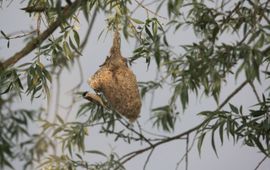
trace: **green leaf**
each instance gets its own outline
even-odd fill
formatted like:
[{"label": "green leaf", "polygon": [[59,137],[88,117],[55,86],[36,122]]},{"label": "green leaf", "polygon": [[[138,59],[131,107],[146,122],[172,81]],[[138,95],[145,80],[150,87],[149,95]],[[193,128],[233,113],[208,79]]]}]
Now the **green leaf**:
[{"label": "green leaf", "polygon": [[0,92],[0,95],[7,93],[11,90],[9,89],[12,89],[12,83],[10,83],[8,87],[2,92]]},{"label": "green leaf", "polygon": [[251,111],[250,115],[254,117],[258,117],[263,115],[267,113],[267,111],[261,110],[249,110]]},{"label": "green leaf", "polygon": [[63,127],[59,126],[61,127],[56,128],[53,133],[52,136],[54,136],[58,134],[60,132],[64,130]]},{"label": "green leaf", "polygon": [[185,86],[184,85],[181,89],[180,97],[183,108],[185,110],[187,105],[189,101],[188,88]]},{"label": "green leaf", "polygon": [[65,54],[68,59],[71,59],[72,53],[67,42],[65,41],[63,42],[63,46],[64,52]]},{"label": "green leaf", "polygon": [[166,106],[159,107],[152,110],[154,112],[154,116],[153,116],[150,118],[155,120],[154,121],[153,126],[157,126],[158,129],[160,126],[164,129],[163,130],[170,132],[172,130],[174,130],[175,116],[173,115],[172,108],[168,105],[164,105]]},{"label": "green leaf", "polygon": [[9,40],[9,38],[2,30],[0,31],[2,35],[3,35],[5,39]]},{"label": "green leaf", "polygon": [[164,34],[163,39],[163,41],[166,46],[169,46],[166,36]]},{"label": "green leaf", "polygon": [[156,37],[157,35],[158,26],[157,22],[153,22],[152,24],[152,28],[153,36]]},{"label": "green leaf", "polygon": [[261,30],[259,30],[254,33],[252,35],[249,39],[248,44],[249,44],[255,40],[257,37],[258,39],[258,37],[261,32]]},{"label": "green leaf", "polygon": [[45,76],[49,81],[51,84],[52,82],[52,78],[50,73],[49,73],[44,67],[43,72]]},{"label": "green leaf", "polygon": [[82,1],[85,3],[87,3],[85,4],[83,5],[82,8],[83,13],[85,18],[86,18],[87,22],[89,22],[89,12],[88,14],[89,10],[90,12],[89,5],[88,6],[87,1]]},{"label": "green leaf", "polygon": [[154,41],[153,35],[152,34],[148,28],[149,27],[145,26],[145,30],[149,37]]},{"label": "green leaf", "polygon": [[62,124],[64,124],[64,120],[57,114],[56,113],[56,117],[58,121]]},{"label": "green leaf", "polygon": [[224,133],[224,127],[225,121],[221,121],[219,127],[219,134],[221,143],[223,146],[223,140],[224,136],[223,131]]},{"label": "green leaf", "polygon": [[263,33],[258,40],[255,45],[256,48],[262,48],[265,42],[265,37]]},{"label": "green leaf", "polygon": [[200,115],[208,117],[215,114],[215,112],[211,111],[204,111],[200,112],[196,115]]},{"label": "green leaf", "polygon": [[95,150],[89,150],[85,151],[86,153],[95,154],[105,157],[107,157],[106,154],[102,153],[101,151]]},{"label": "green leaf", "polygon": [[3,164],[11,169],[15,169],[14,168],[9,161],[4,158],[2,158],[2,160],[0,161],[2,161],[0,165],[2,164],[3,161]]},{"label": "green leaf", "polygon": [[71,156],[73,152],[72,151],[72,147],[70,141],[68,141],[68,143],[66,147],[68,148],[68,151]]},{"label": "green leaf", "polygon": [[81,160],[83,160],[82,156],[77,153],[75,155]]},{"label": "green leaf", "polygon": [[144,24],[144,22],[138,19],[134,18],[130,18],[131,20],[137,24]]},{"label": "green leaf", "polygon": [[201,156],[201,152],[203,141],[205,137],[206,133],[205,132],[201,133],[201,134],[198,139],[198,142],[197,147],[199,152],[199,156]]},{"label": "green leaf", "polygon": [[260,151],[266,155],[268,155],[266,152],[265,148],[263,146],[258,138],[252,135],[249,135],[249,138],[251,138],[259,149]]},{"label": "green leaf", "polygon": [[161,60],[160,51],[159,49],[156,49],[154,55],[156,63],[158,68],[160,68],[160,64]]},{"label": "green leaf", "polygon": [[73,30],[75,42],[76,42],[78,49],[80,46],[80,37],[77,31],[75,30]]},{"label": "green leaf", "polygon": [[218,155],[215,144],[215,132],[216,128],[215,127],[212,131],[211,140],[211,144],[214,151],[217,157],[218,157]]},{"label": "green leaf", "polygon": [[229,105],[231,109],[234,113],[239,114],[238,108],[231,104],[229,104]]}]

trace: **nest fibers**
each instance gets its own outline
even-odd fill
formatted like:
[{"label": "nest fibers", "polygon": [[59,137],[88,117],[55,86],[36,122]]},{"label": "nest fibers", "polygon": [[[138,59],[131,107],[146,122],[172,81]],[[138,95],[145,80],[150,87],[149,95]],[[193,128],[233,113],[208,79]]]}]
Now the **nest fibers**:
[{"label": "nest fibers", "polygon": [[127,118],[130,122],[134,122],[138,118],[141,108],[141,101],[136,79],[136,77],[130,68],[128,67],[126,58],[121,55],[120,46],[120,37],[118,32],[116,30],[114,37],[113,44],[110,51],[110,56],[106,58],[105,62],[103,63],[93,76],[89,78],[88,83],[96,92],[101,92],[105,96],[107,103],[106,101],[106,105],[99,96],[95,94],[87,93],[84,95],[88,100],[96,102],[103,106],[108,106],[112,108],[117,112]]}]

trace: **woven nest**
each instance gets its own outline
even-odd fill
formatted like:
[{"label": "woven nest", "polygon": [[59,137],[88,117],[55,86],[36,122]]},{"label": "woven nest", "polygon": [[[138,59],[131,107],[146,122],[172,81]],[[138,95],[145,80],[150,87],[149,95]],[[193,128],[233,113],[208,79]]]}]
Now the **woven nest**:
[{"label": "woven nest", "polygon": [[[111,107],[120,114],[126,117],[130,122],[134,122],[138,118],[141,108],[141,101],[136,79],[136,77],[130,68],[128,67],[126,59],[121,55],[120,46],[120,37],[118,32],[116,31],[114,36],[113,45],[110,51],[110,56],[106,58],[105,62],[103,63],[93,76],[89,78],[88,83],[96,92],[101,92],[105,97],[109,106]],[[100,96],[94,95],[94,98],[98,98]],[[98,102],[102,105],[104,105],[102,101],[102,103]],[[96,100],[101,100],[99,99],[93,99]]]}]

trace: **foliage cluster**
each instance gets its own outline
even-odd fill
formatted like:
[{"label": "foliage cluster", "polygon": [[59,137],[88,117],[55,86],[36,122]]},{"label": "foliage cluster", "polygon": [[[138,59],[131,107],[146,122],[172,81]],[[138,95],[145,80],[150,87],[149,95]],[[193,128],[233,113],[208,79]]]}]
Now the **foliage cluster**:
[{"label": "foliage cluster", "polygon": [[[12,35],[5,30],[1,30],[1,38],[5,40],[9,49],[10,42],[18,38],[25,38],[27,42],[24,48],[12,56],[5,56],[0,63],[0,168],[8,167],[12,168],[12,161],[18,159],[25,161],[25,168],[37,164],[39,168],[52,169],[75,169],[79,167],[86,169],[125,169],[124,164],[133,158],[145,152],[150,151],[145,167],[154,149],[162,144],[184,138],[188,140],[188,135],[193,134],[200,152],[205,136],[210,133],[213,150],[217,154],[216,139],[217,134],[222,144],[226,135],[236,142],[243,141],[245,145],[256,148],[266,157],[270,158],[270,97],[268,89],[262,94],[258,94],[254,82],[265,83],[269,77],[270,73],[268,69],[270,58],[270,1],[263,1],[241,0],[236,2],[228,0],[211,1],[195,0],[191,1],[177,0],[154,0],[150,5],[143,2],[127,0],[76,0],[72,1],[50,0],[29,0],[24,10],[32,17],[36,17],[37,28],[29,33],[21,36]],[[196,126],[180,134],[168,137],[158,137],[143,133],[140,124],[132,127],[116,113],[93,103],[82,103],[77,113],[77,118],[83,117],[86,121],[82,122],[78,121],[68,122],[56,114],[56,121],[50,122],[45,117],[47,110],[42,108],[35,110],[19,109],[13,106],[18,98],[26,99],[25,95],[29,95],[31,101],[50,97],[50,87],[54,76],[60,76],[63,69],[72,69],[75,62],[79,60],[87,41],[88,36],[82,38],[77,29],[81,21],[80,12],[89,23],[87,35],[89,35],[98,12],[106,13],[108,26],[106,30],[111,31],[118,24],[126,38],[133,38],[138,41],[138,45],[129,59],[130,63],[139,59],[145,59],[146,67],[153,65],[157,68],[160,76],[156,79],[145,82],[139,82],[142,98],[168,85],[172,90],[168,103],[152,109],[152,115],[151,119],[154,128],[160,129],[168,132],[173,132],[181,111],[188,107],[190,95],[204,95],[215,100],[217,105],[215,110],[203,110],[197,115],[203,117],[204,121]],[[120,140],[129,143],[140,142],[146,147],[122,156],[115,153],[108,155],[96,150],[88,150],[84,142],[85,138],[88,134],[86,127],[99,126],[102,134],[115,136],[115,141]],[[241,91],[245,86],[249,86],[257,101],[251,109],[243,108],[241,102],[234,104],[230,103],[231,99]],[[197,39],[192,44],[170,44],[169,36],[183,31],[187,27],[192,30]],[[242,74],[245,80],[223,101],[219,100],[222,88],[231,74],[237,81]],[[94,154],[103,158],[101,162],[92,163],[85,160],[83,154]],[[37,134],[29,134],[29,127],[37,120],[41,125],[41,132]],[[148,16],[143,20],[136,18],[137,7],[145,10]],[[61,144],[61,155],[49,155],[50,151],[55,150],[55,141]],[[21,59],[31,54],[35,56],[22,64],[16,63]],[[168,19],[158,14],[160,10],[166,8]],[[231,41],[225,41],[223,36],[231,36]],[[80,89],[81,83],[73,89],[75,93]],[[150,10],[152,4],[157,6],[156,11]],[[177,47],[182,49],[180,53],[173,50]],[[134,11],[129,10],[136,5]],[[6,4],[0,0],[1,5]]]}]

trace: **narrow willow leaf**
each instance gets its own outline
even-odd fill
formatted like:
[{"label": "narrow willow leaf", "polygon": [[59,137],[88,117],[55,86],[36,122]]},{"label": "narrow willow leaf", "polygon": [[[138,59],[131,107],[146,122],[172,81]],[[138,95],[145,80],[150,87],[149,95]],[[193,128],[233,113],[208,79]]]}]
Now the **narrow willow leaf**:
[{"label": "narrow willow leaf", "polygon": [[65,54],[68,59],[71,59],[71,54],[72,56],[71,51],[67,42],[65,41],[63,42],[63,46],[64,52]]},{"label": "narrow willow leaf", "polygon": [[224,127],[225,121],[221,121],[220,124],[219,129],[219,133],[221,144],[223,145],[224,134],[223,133],[224,131]]},{"label": "narrow willow leaf", "polygon": [[57,135],[57,134],[63,130],[63,127],[59,127],[55,129],[52,135],[53,136]]},{"label": "narrow willow leaf", "polygon": [[249,110],[251,111],[250,115],[254,117],[258,117],[263,115],[267,113],[267,111],[261,110]]},{"label": "narrow willow leaf", "polygon": [[229,105],[231,109],[234,113],[239,114],[238,108],[231,104],[229,104]]},{"label": "narrow willow leaf", "polygon": [[77,47],[80,47],[80,37],[77,31],[75,30],[73,30],[74,36],[75,41],[77,45]]},{"label": "narrow willow leaf", "polygon": [[57,114],[56,113],[56,117],[58,121],[62,124],[64,124],[64,120]]},{"label": "narrow willow leaf", "polygon": [[199,156],[201,156],[201,151],[204,138],[206,134],[204,131],[200,136],[199,135],[197,147],[199,152]]},{"label": "narrow willow leaf", "polygon": [[1,33],[4,37],[4,38],[8,40],[9,38],[2,30],[0,31]]},{"label": "narrow willow leaf", "polygon": [[215,129],[212,130],[211,139],[211,144],[214,151],[217,157],[218,157],[218,154],[216,149],[215,140]]},{"label": "narrow willow leaf", "polygon": [[153,35],[152,34],[148,28],[149,27],[145,26],[145,30],[149,37],[154,41]]},{"label": "narrow willow leaf", "polygon": [[130,18],[131,20],[137,24],[141,24],[139,25],[144,24],[144,22],[138,19],[134,18]]},{"label": "narrow willow leaf", "polygon": [[261,32],[261,30],[259,30],[254,33],[252,35],[249,39],[248,44],[249,44],[255,40],[257,37],[258,39],[258,37]]},{"label": "narrow willow leaf", "polygon": [[152,28],[153,36],[156,37],[157,35],[158,26],[157,22],[152,22]]},{"label": "narrow willow leaf", "polygon": [[248,136],[252,139],[261,152],[265,154],[266,155],[268,155],[265,150],[265,149],[261,143],[258,138],[252,135]]},{"label": "narrow willow leaf", "polygon": [[77,153],[75,155],[81,160],[83,160],[82,156]]},{"label": "narrow willow leaf", "polygon": [[102,153],[101,151],[95,150],[86,150],[85,152],[87,153],[99,155],[105,157],[107,157],[106,154]]},{"label": "narrow willow leaf", "polygon": [[51,84],[52,82],[52,78],[50,73],[49,73],[44,67],[43,72],[45,76],[49,81]]}]

